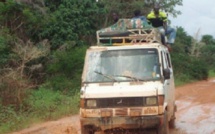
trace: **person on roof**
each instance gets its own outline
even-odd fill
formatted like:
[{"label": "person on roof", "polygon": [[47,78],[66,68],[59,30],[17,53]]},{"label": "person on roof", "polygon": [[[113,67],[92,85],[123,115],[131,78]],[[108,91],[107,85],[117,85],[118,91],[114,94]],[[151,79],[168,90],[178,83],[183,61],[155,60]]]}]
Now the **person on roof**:
[{"label": "person on roof", "polygon": [[131,19],[141,19],[143,21],[147,22],[147,20],[145,16],[141,15],[141,11],[138,9],[134,11],[134,17]]},{"label": "person on roof", "polygon": [[141,11],[138,9],[134,11],[134,16],[135,17],[131,18],[131,20],[133,27],[131,28],[145,28],[143,27],[147,28],[145,27],[149,28],[150,27],[151,29],[152,26],[148,24],[147,20],[145,16],[141,15]]},{"label": "person on roof", "polygon": [[115,11],[113,11],[112,14],[113,22],[116,23],[118,22],[119,18],[119,16],[117,12]]},{"label": "person on roof", "polygon": [[[174,44],[176,35],[176,29],[171,27],[167,25],[167,14],[164,12],[160,11],[160,7],[159,4],[155,4],[152,12],[150,12],[147,16],[148,23],[150,23],[153,27],[158,28],[161,34],[161,40],[163,44],[169,46]],[[165,41],[165,36],[167,35],[169,37],[167,41],[166,43]]]}]

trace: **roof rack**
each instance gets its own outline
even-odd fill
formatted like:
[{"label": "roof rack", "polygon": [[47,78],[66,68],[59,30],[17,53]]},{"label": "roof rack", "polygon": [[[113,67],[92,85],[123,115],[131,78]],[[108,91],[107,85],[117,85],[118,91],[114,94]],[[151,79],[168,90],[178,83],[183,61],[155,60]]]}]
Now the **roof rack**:
[{"label": "roof rack", "polygon": [[153,29],[128,29],[127,31],[121,32],[113,31],[115,32],[110,32],[100,33],[100,35],[97,31],[97,45],[108,45],[106,46],[113,45],[131,45],[135,43],[141,43],[145,42],[150,43],[158,42],[161,43],[161,38],[159,33],[157,29],[151,28]]},{"label": "roof rack", "polygon": [[99,46],[103,46],[122,45],[131,45],[135,43],[141,43],[145,42],[150,43],[157,42],[161,43],[161,36],[158,30],[149,25],[145,22],[139,19],[131,20],[133,19],[120,19],[117,23],[111,26],[104,29],[98,30],[96,34],[97,34],[97,45]]}]

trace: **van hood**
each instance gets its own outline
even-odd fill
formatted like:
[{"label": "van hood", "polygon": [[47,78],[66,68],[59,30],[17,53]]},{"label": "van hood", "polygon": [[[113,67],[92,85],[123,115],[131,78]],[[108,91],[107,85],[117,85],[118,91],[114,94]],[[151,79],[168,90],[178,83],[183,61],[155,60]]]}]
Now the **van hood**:
[{"label": "van hood", "polygon": [[124,97],[132,97],[155,96],[159,94],[164,94],[163,91],[163,85],[160,81],[156,81],[154,82],[138,82],[134,83],[130,82],[116,83],[100,83],[86,84],[82,86],[81,91],[81,98],[105,98]]}]

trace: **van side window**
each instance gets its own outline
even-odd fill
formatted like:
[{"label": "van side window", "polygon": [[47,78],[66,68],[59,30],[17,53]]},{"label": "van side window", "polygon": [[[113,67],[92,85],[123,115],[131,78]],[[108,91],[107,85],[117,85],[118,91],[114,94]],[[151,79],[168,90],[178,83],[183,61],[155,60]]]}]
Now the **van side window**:
[{"label": "van side window", "polygon": [[170,56],[167,52],[166,55],[167,60],[168,64],[168,67],[171,68]]},{"label": "van side window", "polygon": [[164,52],[161,52],[162,58],[162,63],[163,69],[169,68],[167,67],[167,65],[168,67],[167,62],[166,56]]},{"label": "van side window", "polygon": [[163,60],[163,52],[161,52],[161,63],[162,65],[160,66],[164,67]]}]

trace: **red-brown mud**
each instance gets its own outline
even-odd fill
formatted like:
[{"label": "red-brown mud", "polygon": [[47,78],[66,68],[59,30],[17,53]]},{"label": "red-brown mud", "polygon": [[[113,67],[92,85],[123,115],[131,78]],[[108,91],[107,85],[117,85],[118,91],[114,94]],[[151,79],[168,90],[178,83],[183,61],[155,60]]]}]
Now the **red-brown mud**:
[{"label": "red-brown mud", "polygon": [[[215,134],[215,79],[209,79],[211,80],[196,82],[179,87],[176,88],[176,102],[177,106],[176,119],[176,125],[175,129],[170,129],[170,134]],[[25,129],[21,131],[12,133],[13,134],[80,134],[79,115],[68,117],[55,121],[46,122],[41,124],[35,125],[29,128]]]}]

